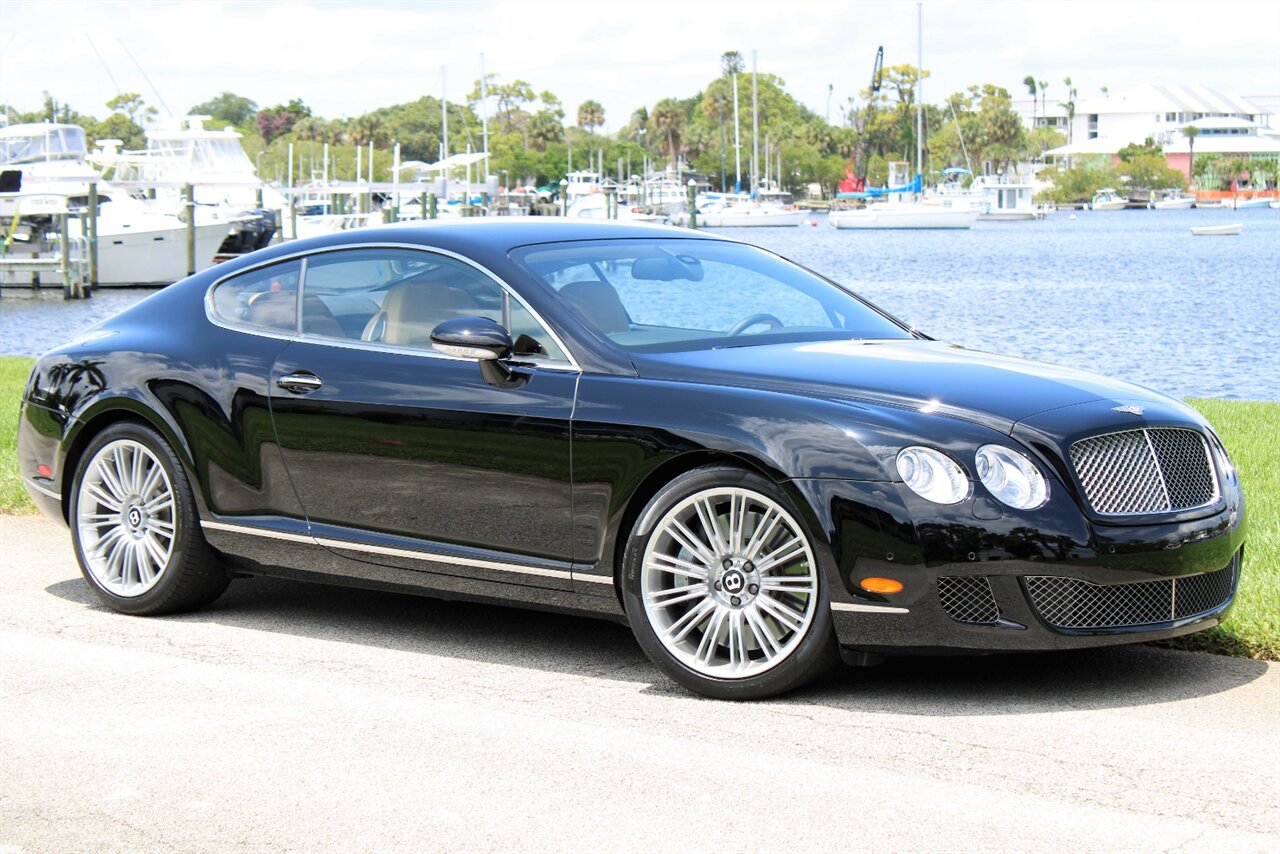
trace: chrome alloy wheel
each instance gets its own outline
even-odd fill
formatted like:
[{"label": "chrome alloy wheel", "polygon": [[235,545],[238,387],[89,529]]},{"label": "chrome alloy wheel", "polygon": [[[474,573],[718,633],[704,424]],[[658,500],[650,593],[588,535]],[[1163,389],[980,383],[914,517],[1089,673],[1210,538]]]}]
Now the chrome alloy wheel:
[{"label": "chrome alloy wheel", "polygon": [[740,488],[717,487],[694,493],[674,506],[660,519],[649,539],[642,558],[640,587],[648,622],[667,651],[698,675],[739,680],[761,674],[786,660],[805,637],[813,623],[818,599],[817,569],[812,550],[798,522],[777,503],[756,491]]},{"label": "chrome alloy wheel", "polygon": [[161,462],[147,447],[132,439],[117,439],[101,447],[86,467],[78,490],[75,520],[85,563],[94,578],[107,592],[120,597],[136,597],[148,591],[158,582],[170,563],[174,548],[176,506],[171,482]]}]

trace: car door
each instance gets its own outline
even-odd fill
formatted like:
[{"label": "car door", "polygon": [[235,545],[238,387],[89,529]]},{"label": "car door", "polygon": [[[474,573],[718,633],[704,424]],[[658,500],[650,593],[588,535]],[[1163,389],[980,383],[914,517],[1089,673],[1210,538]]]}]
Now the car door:
[{"label": "car door", "polygon": [[[467,261],[441,253],[398,247],[362,247],[310,256],[304,268],[298,337],[278,355],[271,376],[271,412],[287,470],[316,538],[324,545],[352,559],[423,571],[554,588],[569,589],[572,521],[569,425],[579,373],[552,337],[508,289]],[[486,316],[513,328],[523,358],[509,382],[491,383],[477,361],[446,356],[431,349],[430,332],[440,321],[459,316]]]}]

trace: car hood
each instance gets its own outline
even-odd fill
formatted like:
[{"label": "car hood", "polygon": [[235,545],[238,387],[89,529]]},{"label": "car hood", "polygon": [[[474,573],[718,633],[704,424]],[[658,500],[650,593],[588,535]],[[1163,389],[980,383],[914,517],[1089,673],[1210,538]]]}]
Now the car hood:
[{"label": "car hood", "polygon": [[640,377],[754,387],[791,393],[905,407],[975,421],[1008,434],[1015,423],[1042,412],[1099,400],[1127,403],[1137,400],[1165,400],[1164,395],[1135,385],[1045,363],[979,352],[941,342],[916,340],[837,341],[758,345],[664,354],[633,354],[633,361]]}]

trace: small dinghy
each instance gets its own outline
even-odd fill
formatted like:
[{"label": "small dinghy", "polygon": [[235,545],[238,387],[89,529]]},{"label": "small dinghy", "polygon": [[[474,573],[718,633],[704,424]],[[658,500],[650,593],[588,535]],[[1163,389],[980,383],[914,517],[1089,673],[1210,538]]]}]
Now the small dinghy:
[{"label": "small dinghy", "polygon": [[1237,235],[1242,234],[1243,224],[1241,223],[1212,226],[1191,227],[1190,230],[1193,235],[1200,236]]}]

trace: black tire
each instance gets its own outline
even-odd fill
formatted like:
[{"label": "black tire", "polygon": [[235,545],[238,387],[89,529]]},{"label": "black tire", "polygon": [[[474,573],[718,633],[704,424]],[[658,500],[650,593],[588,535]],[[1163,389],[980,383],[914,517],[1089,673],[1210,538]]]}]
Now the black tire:
[{"label": "black tire", "polygon": [[[69,522],[75,554],[85,580],[105,605],[119,612],[136,615],[158,615],[198,609],[214,602],[227,586],[230,578],[203,536],[195,500],[183,467],[168,443],[151,428],[133,421],[113,424],[92,440],[79,461],[70,490]],[[112,508],[119,498],[119,509]]]},{"label": "black tire", "polygon": [[[691,691],[715,698],[739,700],[758,699],[789,691],[817,677],[839,660],[825,577],[818,564],[813,537],[796,506],[776,484],[757,474],[729,466],[706,466],[679,476],[653,497],[638,518],[624,551],[621,585],[623,602],[632,630],[645,653],[668,676]],[[690,549],[676,523],[695,535],[698,547],[713,546],[712,553]],[[804,554],[792,561],[781,561],[789,551],[804,548]],[[779,543],[760,547],[753,552],[754,534],[762,535],[761,543]],[[706,567],[705,579],[688,573]],[[732,519],[741,518],[734,538]],[[803,546],[781,547],[803,539]],[[768,522],[776,516],[775,531]]]}]

